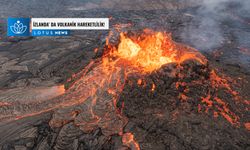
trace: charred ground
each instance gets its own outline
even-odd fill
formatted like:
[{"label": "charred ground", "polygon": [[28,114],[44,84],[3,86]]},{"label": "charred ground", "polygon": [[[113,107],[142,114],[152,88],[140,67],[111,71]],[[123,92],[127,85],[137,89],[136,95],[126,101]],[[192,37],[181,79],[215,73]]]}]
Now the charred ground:
[{"label": "charred ground", "polygon": [[[250,79],[249,72],[249,20],[240,14],[235,12],[236,17],[231,15],[221,22],[225,39],[214,51],[203,50],[203,54],[209,59],[209,65],[202,65],[196,62],[185,62],[180,70],[175,64],[164,66],[159,70],[146,76],[138,74],[129,77],[117,105],[129,120],[123,131],[132,133],[142,149],[248,149],[250,145],[249,140],[249,132],[246,128],[245,123],[249,122],[249,105],[235,101],[234,97],[225,88],[213,89],[209,75],[214,68],[219,76],[225,75],[237,81],[235,82],[228,80],[233,90],[237,91],[243,100],[249,100]],[[65,83],[71,75],[80,71],[92,60],[97,58],[101,55],[94,53],[93,49],[103,47],[107,33],[102,33],[98,35],[94,32],[79,32],[70,37],[64,38],[15,38],[9,39],[2,35],[1,44],[1,79],[0,84],[2,88],[48,86],[57,83]],[[90,133],[83,132],[71,122],[56,128],[49,125],[53,112],[48,113],[19,120],[6,124],[2,121],[0,129],[1,140],[0,144],[2,150],[19,149],[108,149],[129,149],[122,144],[122,139],[119,135],[105,136],[100,128],[96,129]],[[91,17],[94,13],[98,17],[112,16],[114,24],[133,23],[126,30],[139,30],[149,27],[156,30],[170,31],[175,40],[192,46],[192,42],[181,38],[183,28],[190,26],[198,27],[200,16],[195,15],[196,6],[175,10],[138,10],[114,12],[110,10],[82,11],[71,12],[73,16]],[[239,116],[238,123],[232,124],[222,115],[216,116],[214,111],[219,112],[224,105],[213,99],[219,97],[235,115]],[[212,107],[207,107],[207,103],[202,101],[201,97],[207,98],[209,91],[213,102]],[[1,33],[5,34],[5,23],[1,23]],[[176,71],[185,75],[184,79],[177,75]],[[142,22],[151,22],[146,25]],[[174,70],[174,75],[170,73]]]}]

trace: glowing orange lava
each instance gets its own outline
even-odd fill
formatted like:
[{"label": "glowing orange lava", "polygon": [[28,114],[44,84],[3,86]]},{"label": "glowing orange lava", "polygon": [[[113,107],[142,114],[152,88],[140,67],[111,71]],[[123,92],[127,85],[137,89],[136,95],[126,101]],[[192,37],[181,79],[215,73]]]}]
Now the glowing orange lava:
[{"label": "glowing orange lava", "polygon": [[[100,127],[104,135],[109,135],[121,133],[124,127],[127,123],[126,117],[122,113],[117,107],[117,101],[124,87],[128,73],[134,73],[149,74],[167,64],[174,63],[178,65],[187,60],[192,59],[197,61],[202,64],[207,64],[206,58],[196,50],[184,45],[179,44],[173,41],[170,34],[163,32],[156,32],[148,30],[144,30],[143,34],[130,36],[125,33],[120,33],[120,41],[118,46],[110,44],[108,37],[106,43],[106,50],[102,59],[101,63],[97,61],[93,61],[80,72],[81,76],[65,91],[63,86],[61,86],[49,91],[42,90],[42,95],[39,99],[39,103],[34,100],[27,104],[27,108],[25,103],[19,103],[21,99],[10,107],[8,102],[0,102],[0,119],[11,118],[19,119],[21,118],[35,115],[53,110],[60,110],[68,107],[69,114],[65,115],[56,112],[64,117],[55,117],[50,122],[51,126],[59,127],[66,122],[72,121],[84,131],[88,132]],[[239,117],[229,110],[228,104],[218,97],[211,96],[209,92],[208,95],[201,98],[202,104],[198,104],[198,111],[201,112],[204,103],[206,107],[206,113],[213,106],[218,109],[214,112],[214,116],[222,115],[225,119],[233,124],[237,124]],[[237,96],[238,93],[234,91],[226,80],[218,76],[215,71],[211,71],[209,80],[215,89],[222,87],[227,90],[230,94]],[[123,144],[133,149],[140,150],[139,144],[136,142],[132,133],[124,133],[122,139]],[[188,93],[188,88],[180,95],[180,99],[185,102],[189,100]],[[137,84],[144,88],[147,83],[145,79],[137,79]],[[160,88],[151,83],[151,92],[155,92]],[[186,86],[187,82],[176,82],[177,89],[181,86]],[[77,105],[82,105],[86,109],[78,109]],[[245,123],[245,127],[249,130],[249,123]],[[38,105],[40,107],[31,107]],[[97,52],[98,48],[93,51]],[[75,79],[75,75],[71,77]],[[112,120],[116,120],[115,124]],[[50,96],[50,101],[47,100]],[[176,111],[175,117],[178,113]]]},{"label": "glowing orange lava", "polygon": [[139,144],[135,141],[134,136],[132,133],[125,133],[124,135],[123,133],[122,140],[123,144],[127,146],[133,150],[140,150],[140,148]]},{"label": "glowing orange lava", "polygon": [[124,33],[120,33],[120,42],[117,48],[113,47],[107,42],[108,48],[112,47],[110,53],[111,56],[117,57],[124,62],[135,68],[140,70],[144,73],[152,72],[153,71],[159,69],[162,65],[170,63],[180,63],[186,60],[190,59],[194,59],[199,61],[200,63],[205,64],[206,60],[199,52],[194,50],[192,51],[185,49],[179,49],[176,43],[172,40],[171,35],[164,32],[156,32],[149,30],[144,30],[144,33],[139,36],[135,36],[129,37]]},{"label": "glowing orange lava", "polygon": [[245,127],[249,132],[250,130],[250,122],[246,123],[245,122]]}]

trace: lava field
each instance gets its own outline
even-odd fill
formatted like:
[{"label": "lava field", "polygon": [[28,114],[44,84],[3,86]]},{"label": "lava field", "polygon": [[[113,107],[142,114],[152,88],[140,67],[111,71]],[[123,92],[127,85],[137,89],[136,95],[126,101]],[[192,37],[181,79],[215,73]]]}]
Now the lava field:
[{"label": "lava field", "polygon": [[[122,2],[118,0],[103,0],[99,2],[82,2],[72,3],[65,1],[59,2],[62,7],[67,3],[66,11],[70,17],[104,17],[110,17],[110,31],[78,31],[67,37],[6,37],[5,19],[0,20],[0,114],[0,150],[166,150],[207,150],[214,149],[243,150],[250,149],[250,117],[249,113],[250,83],[250,22],[249,13],[242,4],[229,0],[208,4],[201,0],[193,1],[164,1],[148,2],[133,1]],[[35,15],[48,16],[53,17],[55,13],[51,10],[46,14],[35,12],[29,12]],[[207,15],[212,9],[218,13],[211,17]],[[61,18],[68,15],[58,10],[58,14]],[[7,14],[2,12],[2,19]],[[218,4],[223,4],[219,10]],[[211,21],[204,22],[204,18]]]}]

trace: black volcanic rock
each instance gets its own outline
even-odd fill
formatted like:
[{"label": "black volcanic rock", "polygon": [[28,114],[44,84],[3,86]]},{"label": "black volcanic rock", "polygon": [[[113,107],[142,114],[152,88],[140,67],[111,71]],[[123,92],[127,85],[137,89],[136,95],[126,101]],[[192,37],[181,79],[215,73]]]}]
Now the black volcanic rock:
[{"label": "black volcanic rock", "polygon": [[[206,114],[205,109],[207,108],[206,104],[202,101],[202,97],[206,97],[208,91],[217,90],[212,87],[209,79],[211,70],[209,66],[203,65],[191,60],[183,63],[181,67],[174,64],[169,64],[164,66],[160,69],[146,76],[136,75],[131,75],[128,79],[129,84],[126,85],[120,99],[119,105],[129,120],[127,127],[124,128],[125,132],[133,132],[142,150],[155,149],[232,149],[245,149],[249,148],[249,134],[243,129],[233,125],[220,115],[218,117],[214,117],[213,113],[216,103],[214,103],[212,108],[208,108],[209,111]],[[229,106],[235,106],[235,101],[226,97]],[[200,111],[198,105],[206,106]],[[177,89],[176,84],[180,83],[186,83],[181,85]],[[137,80],[142,79],[142,83],[138,85]],[[217,92],[213,92],[210,97],[217,95]],[[155,89],[151,90],[154,83]],[[181,95],[185,94],[186,98],[181,96]],[[247,115],[247,111],[244,111],[245,115]],[[122,103],[124,103],[122,108]]]}]

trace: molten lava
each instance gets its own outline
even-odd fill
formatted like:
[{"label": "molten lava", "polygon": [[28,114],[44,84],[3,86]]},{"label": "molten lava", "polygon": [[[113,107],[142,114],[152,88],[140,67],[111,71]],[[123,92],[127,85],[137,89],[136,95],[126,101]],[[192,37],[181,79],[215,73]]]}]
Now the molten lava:
[{"label": "molten lava", "polygon": [[203,64],[207,62],[204,56],[201,55],[198,51],[188,48],[184,49],[180,49],[174,41],[172,40],[171,35],[164,32],[154,32],[150,30],[144,30],[144,33],[138,36],[134,36],[130,37],[126,36],[125,33],[120,33],[120,42],[117,49],[114,46],[110,45],[107,47],[112,47],[110,53],[111,56],[117,57],[125,63],[131,66],[135,69],[139,70],[143,73],[149,73],[162,67],[162,65],[170,63],[177,63],[179,64],[186,60],[190,59],[194,59],[198,61]]},{"label": "molten lava", "polygon": [[[92,61],[85,69],[80,72],[81,76],[65,91],[61,88],[58,89],[56,97],[51,97],[51,100],[44,100],[44,97],[39,97],[39,104],[36,100],[26,104],[19,101],[13,104],[6,102],[0,102],[0,119],[8,119],[13,118],[18,119],[29,116],[34,115],[53,110],[56,110],[50,123],[51,126],[61,126],[66,123],[72,121],[84,131],[89,132],[100,127],[104,135],[120,134],[127,123],[127,118],[123,115],[121,110],[117,106],[117,101],[123,90],[129,74],[139,73],[142,75],[149,74],[159,69],[164,65],[169,64],[176,64],[180,69],[182,63],[187,60],[194,60],[205,66],[207,62],[206,58],[196,50],[187,46],[176,43],[172,40],[171,35],[164,32],[154,32],[146,29],[141,35],[136,35],[130,36],[125,33],[120,33],[120,40],[119,44],[110,44],[108,38],[106,42],[106,50],[101,62],[96,61]],[[222,115],[226,119],[233,124],[238,123],[239,117],[232,112],[224,101],[218,97],[212,96],[208,92],[207,96],[201,97],[201,102],[198,106],[198,111],[201,112],[204,104],[207,113],[210,108],[217,108],[217,111],[214,111],[214,116]],[[237,94],[224,79],[221,78],[212,70],[209,75],[211,80],[203,83],[211,84],[214,89],[222,87],[235,96]],[[125,133],[122,140],[124,145],[139,150],[139,146],[132,133]],[[189,90],[187,87],[179,97],[185,102],[189,101],[188,94]],[[176,90],[189,85],[185,82],[176,82]],[[146,81],[142,77],[135,82],[142,87],[145,87]],[[157,84],[150,84],[150,93],[157,92]],[[180,81],[186,74],[179,74],[176,72],[172,74]],[[202,82],[197,81],[197,86],[202,86]],[[249,129],[249,123],[244,125]],[[46,97],[54,94],[47,93]]]},{"label": "molten lava", "polygon": [[123,133],[122,139],[123,145],[128,146],[130,149],[135,150],[140,150],[140,146],[139,145],[134,138],[134,135],[131,133],[125,133],[124,135]]}]

